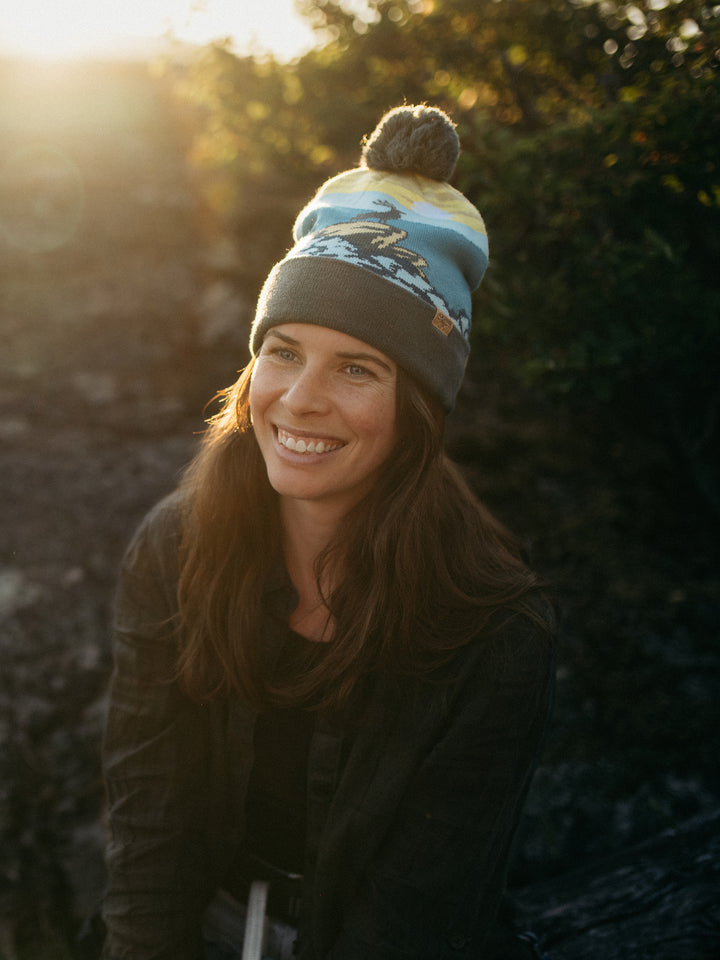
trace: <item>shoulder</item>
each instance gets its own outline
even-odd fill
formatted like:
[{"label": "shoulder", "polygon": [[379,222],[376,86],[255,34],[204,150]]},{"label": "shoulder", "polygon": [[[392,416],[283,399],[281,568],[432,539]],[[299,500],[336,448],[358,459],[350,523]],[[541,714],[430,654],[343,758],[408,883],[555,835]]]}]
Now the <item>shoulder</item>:
[{"label": "shoulder", "polygon": [[[464,704],[471,710],[492,711],[497,719],[504,717],[507,722],[524,714],[544,716],[547,712],[553,697],[556,661],[556,643],[554,621],[530,612],[509,611],[497,612],[490,621],[478,631],[476,637],[461,650],[451,666],[457,702]],[[541,612],[550,617],[550,612],[541,608]]]},{"label": "shoulder", "polygon": [[145,516],[136,529],[127,547],[123,561],[123,568],[128,568],[143,561],[169,559],[177,554],[182,534],[184,508],[184,498],[181,492],[176,490],[157,503]]},{"label": "shoulder", "polygon": [[477,661],[487,667],[490,663],[498,675],[519,681],[548,678],[554,673],[556,632],[554,619],[548,605],[548,609],[538,608],[521,611],[500,611],[481,632],[474,644]]},{"label": "shoulder", "polygon": [[552,601],[543,588],[527,592],[526,596],[512,603],[498,606],[489,616],[481,608],[476,611],[476,626],[467,630],[468,641],[458,648],[450,665],[451,675],[460,676],[466,673],[480,672],[486,674],[521,674],[527,670],[544,672],[554,666],[557,626],[555,609]]},{"label": "shoulder", "polygon": [[471,729],[489,728],[511,730],[544,725],[553,701],[556,662],[554,621],[508,609],[499,611],[487,622],[479,626],[474,636],[421,678],[413,678],[404,683],[388,672],[377,679],[384,707],[394,715],[406,704],[417,723],[466,724]]},{"label": "shoulder", "polygon": [[135,622],[136,616],[149,615],[150,611],[159,618],[169,616],[174,612],[179,572],[179,557],[183,523],[184,503],[182,495],[176,491],[159,502],[146,514],[131,538],[122,560],[115,605],[117,623],[129,617]]}]

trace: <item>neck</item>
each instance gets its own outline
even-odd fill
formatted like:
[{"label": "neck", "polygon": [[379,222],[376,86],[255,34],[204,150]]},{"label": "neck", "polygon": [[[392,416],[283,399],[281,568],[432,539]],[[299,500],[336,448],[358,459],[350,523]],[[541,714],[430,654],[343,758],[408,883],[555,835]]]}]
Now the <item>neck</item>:
[{"label": "neck", "polygon": [[[280,508],[283,531],[283,549],[288,573],[299,595],[298,607],[291,619],[291,626],[298,628],[300,632],[307,633],[304,621],[313,616],[318,622],[326,623],[327,611],[323,605],[316,578],[315,565],[317,558],[334,537],[342,517],[327,509],[327,505],[281,498]],[[321,588],[325,596],[333,589],[333,571],[325,572]]]},{"label": "neck", "polygon": [[302,567],[308,567],[312,570],[317,556],[324,550],[335,535],[342,516],[328,510],[326,506],[306,501],[281,498],[280,511],[286,560]]}]

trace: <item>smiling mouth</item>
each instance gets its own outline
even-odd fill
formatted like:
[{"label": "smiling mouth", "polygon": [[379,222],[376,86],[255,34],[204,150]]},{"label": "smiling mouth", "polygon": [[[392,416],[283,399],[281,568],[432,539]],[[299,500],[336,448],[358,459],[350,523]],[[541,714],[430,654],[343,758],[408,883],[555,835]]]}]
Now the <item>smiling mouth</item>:
[{"label": "smiling mouth", "polygon": [[318,438],[298,437],[291,434],[287,431],[277,427],[276,432],[277,438],[279,443],[288,450],[296,453],[307,454],[321,454],[331,452],[345,445],[343,442]]}]

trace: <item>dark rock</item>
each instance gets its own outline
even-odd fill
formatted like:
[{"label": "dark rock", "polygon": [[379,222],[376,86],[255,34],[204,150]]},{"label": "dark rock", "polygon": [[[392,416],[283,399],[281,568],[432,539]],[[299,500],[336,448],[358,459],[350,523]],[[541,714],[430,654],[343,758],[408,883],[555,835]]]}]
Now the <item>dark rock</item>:
[{"label": "dark rock", "polygon": [[586,864],[553,879],[532,885],[516,896],[516,905],[523,922],[534,930],[551,960],[712,960],[720,956],[720,807],[711,813],[691,820],[648,841]]}]

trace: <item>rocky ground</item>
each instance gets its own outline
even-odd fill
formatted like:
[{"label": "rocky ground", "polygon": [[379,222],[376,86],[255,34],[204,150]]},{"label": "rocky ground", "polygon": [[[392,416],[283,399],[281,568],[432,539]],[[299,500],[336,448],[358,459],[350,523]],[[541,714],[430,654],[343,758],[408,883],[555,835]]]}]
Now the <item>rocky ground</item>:
[{"label": "rocky ground", "polygon": [[[147,73],[138,68],[32,68],[0,66],[0,528],[0,959],[67,960],[97,957],[98,929],[93,917],[102,891],[103,797],[98,754],[111,656],[108,624],[117,565],[129,534],[146,509],[172,485],[202,429],[203,403],[243,365],[247,315],[254,291],[235,289],[232,267],[243,248],[206,230],[167,107]],[[584,869],[600,855],[617,855],[695,817],[712,824],[720,798],[717,746],[720,598],[716,523],[660,443],[631,434],[623,423],[611,434],[561,408],[550,410],[512,384],[498,384],[476,359],[450,432],[450,446],[490,505],[525,538],[538,566],[557,586],[563,608],[557,712],[527,808],[513,877],[526,909],[552,932],[552,906],[578,895],[577,885],[542,888],[571,868]],[[651,953],[612,951],[600,936],[595,952],[559,952],[559,957],[641,957]],[[717,845],[708,844],[703,891],[717,890]],[[703,942],[720,944],[720,919],[698,893],[711,932]],[[685,942],[668,959],[712,960]]]}]

